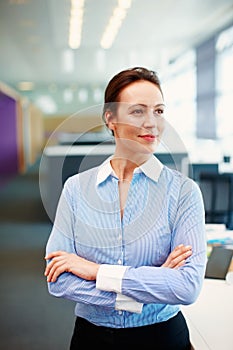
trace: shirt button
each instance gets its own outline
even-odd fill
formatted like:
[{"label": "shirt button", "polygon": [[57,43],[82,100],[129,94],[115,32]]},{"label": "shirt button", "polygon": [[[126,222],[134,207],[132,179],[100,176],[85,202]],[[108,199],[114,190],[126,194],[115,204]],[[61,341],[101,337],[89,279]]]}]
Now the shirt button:
[{"label": "shirt button", "polygon": [[118,312],[119,315],[122,315],[123,312],[120,310]]},{"label": "shirt button", "polygon": [[120,258],[118,261],[119,266],[121,263],[122,265],[122,260]]}]

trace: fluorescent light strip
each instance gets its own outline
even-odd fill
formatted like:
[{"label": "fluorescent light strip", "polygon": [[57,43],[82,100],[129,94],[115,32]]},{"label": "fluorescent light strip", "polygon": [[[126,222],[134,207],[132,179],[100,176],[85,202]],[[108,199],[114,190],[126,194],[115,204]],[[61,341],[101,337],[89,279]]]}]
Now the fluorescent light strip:
[{"label": "fluorescent light strip", "polygon": [[101,39],[101,40],[100,44],[102,48],[107,49],[111,47],[115,39],[125,17],[126,17],[128,9],[130,8],[132,0],[118,0],[118,5],[114,9],[112,16],[110,18],[106,28]]},{"label": "fluorescent light strip", "polygon": [[81,45],[82,31],[83,20],[84,10],[85,0],[71,0],[70,22],[69,29],[69,47],[73,49],[77,49]]}]

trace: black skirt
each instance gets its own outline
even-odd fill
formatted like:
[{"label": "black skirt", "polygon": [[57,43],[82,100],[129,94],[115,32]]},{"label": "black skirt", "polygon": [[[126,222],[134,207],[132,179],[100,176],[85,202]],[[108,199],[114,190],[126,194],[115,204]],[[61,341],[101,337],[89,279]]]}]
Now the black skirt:
[{"label": "black skirt", "polygon": [[113,328],[94,325],[85,319],[78,317],[76,319],[74,330],[70,346],[70,350],[86,349],[91,346],[95,347],[100,346],[104,349],[118,348],[119,349],[130,349],[130,345],[136,347],[142,346],[146,349],[167,350],[190,350],[191,346],[189,336],[189,331],[183,314],[180,311],[177,315],[166,321],[145,326],[129,328]]}]

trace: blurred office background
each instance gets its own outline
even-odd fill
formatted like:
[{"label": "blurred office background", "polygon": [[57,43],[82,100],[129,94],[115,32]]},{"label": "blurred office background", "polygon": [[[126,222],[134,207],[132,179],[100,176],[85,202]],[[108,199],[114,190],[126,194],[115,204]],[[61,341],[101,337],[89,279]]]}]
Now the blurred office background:
[{"label": "blurred office background", "polygon": [[[161,1],[143,0],[0,0],[0,232],[1,292],[0,349],[60,350],[67,349],[74,322],[73,303],[65,300],[58,300],[48,295],[46,283],[43,273],[45,264],[43,260],[45,245],[51,228],[54,207],[65,179],[77,169],[76,162],[81,163],[86,153],[90,152],[90,145],[104,143],[104,148],[97,151],[84,166],[88,167],[99,162],[111,152],[112,145],[101,119],[101,109],[105,87],[110,78],[120,70],[135,66],[144,66],[157,72],[161,80],[167,107],[167,120],[175,142],[159,152],[161,160],[185,173],[200,184],[209,210],[207,221],[227,224],[230,229],[233,224],[229,208],[232,204],[233,142],[233,0],[167,0]],[[212,198],[208,197],[214,179],[202,177],[210,173],[224,176],[218,211],[215,217],[211,211]],[[61,170],[66,161],[67,169]],[[222,209],[223,201],[227,207]]]}]

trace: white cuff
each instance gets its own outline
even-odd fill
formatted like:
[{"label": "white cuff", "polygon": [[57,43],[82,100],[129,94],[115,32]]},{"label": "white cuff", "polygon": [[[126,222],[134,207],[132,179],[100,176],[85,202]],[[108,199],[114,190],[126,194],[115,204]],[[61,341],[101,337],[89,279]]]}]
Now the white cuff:
[{"label": "white cuff", "polygon": [[122,310],[131,312],[136,313],[140,313],[142,312],[143,304],[136,301],[134,299],[119,293],[118,293],[116,298],[115,309],[118,310]]},{"label": "white cuff", "polygon": [[121,293],[122,281],[122,279],[126,269],[128,268],[128,266],[116,265],[112,265],[102,264],[99,269],[97,274],[96,281],[96,288],[104,291],[108,291],[112,292]]}]

